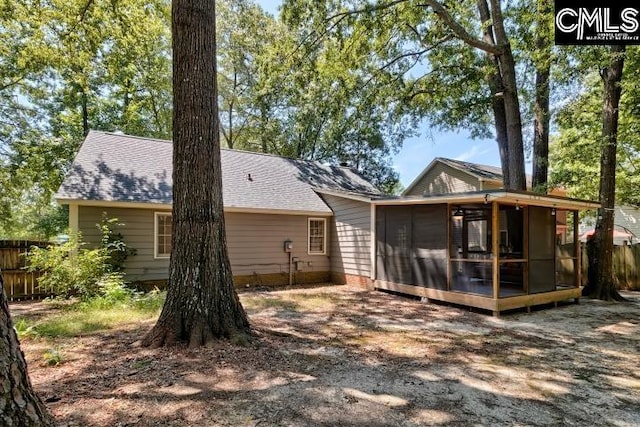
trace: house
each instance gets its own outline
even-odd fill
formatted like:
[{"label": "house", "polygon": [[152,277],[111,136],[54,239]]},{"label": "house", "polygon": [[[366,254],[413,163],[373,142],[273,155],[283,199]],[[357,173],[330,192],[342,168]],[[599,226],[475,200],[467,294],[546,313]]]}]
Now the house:
[{"label": "house", "polygon": [[[496,189],[498,174],[473,167],[468,171],[446,159],[436,159],[402,196],[385,196],[351,169],[263,154],[222,149],[223,197],[229,255],[236,285],[277,284],[332,281],[403,293],[497,312],[581,297],[580,246],[577,242],[578,211],[597,208],[599,204],[562,197]],[[167,280],[170,248],[172,187],[171,182],[172,143],[165,141],[98,132],[89,133],[56,196],[59,203],[69,204],[70,228],[82,231],[85,241],[99,242],[97,227],[103,212],[120,220],[125,241],[138,252],[125,265],[130,280]],[[559,246],[558,231],[564,225],[557,218],[573,216],[573,234]]]},{"label": "house", "polygon": [[502,172],[501,168],[445,158],[438,157],[433,159],[429,164],[403,192],[404,196],[420,196],[440,194],[444,194],[501,189],[503,185]]},{"label": "house", "polygon": [[[380,191],[351,169],[257,153],[223,149],[221,154],[223,181],[223,200],[229,253],[235,284],[242,285],[304,283],[333,281],[337,283],[368,283],[370,270],[370,248],[370,204],[334,195],[324,195],[320,191],[331,190],[339,194],[356,194],[360,196],[380,196]],[[69,229],[80,231],[85,241],[95,245],[101,241],[96,225],[104,215],[117,218],[122,225],[116,227],[128,245],[136,250],[136,255],[127,259],[125,272],[129,281],[164,282],[168,277],[169,256],[171,249],[172,168],[172,142],[103,132],[90,131],[56,195],[57,203],[69,205]],[[291,252],[285,252],[284,241],[292,245]]]},{"label": "house", "polygon": [[[630,245],[640,243],[640,208],[633,206],[616,204],[614,211],[614,222],[613,237],[614,245]],[[593,235],[596,224],[596,218],[594,214],[583,218],[580,224],[580,235],[581,241],[586,242],[589,236]]]},{"label": "house", "polygon": [[623,237],[617,240],[614,233],[614,243],[619,244],[635,244],[640,242],[640,210],[637,206],[621,205],[615,205],[614,224],[614,231],[619,230]]},{"label": "house", "polygon": [[[446,158],[436,157],[402,193],[406,196],[420,196],[478,191],[497,190],[503,188],[503,181],[502,168]],[[558,239],[562,241],[567,241],[567,219],[563,212],[556,216]],[[553,188],[549,194],[555,196],[566,196],[566,191],[562,188]],[[527,176],[527,185],[531,187],[531,176]],[[505,229],[500,231],[505,234]]]},{"label": "house", "polygon": [[[406,196],[418,196],[476,191],[497,190],[503,188],[503,181],[502,168],[446,158],[436,157],[402,193]],[[562,188],[553,188],[549,194],[556,196],[566,196],[566,191]],[[531,176],[527,175],[527,186],[531,187]]]},{"label": "house", "polygon": [[[411,196],[416,196],[499,189],[503,188],[502,171],[500,167],[490,166],[445,158],[435,158],[404,191],[402,195]],[[614,241],[616,245],[630,244],[640,242],[640,208],[626,205],[615,205]],[[586,241],[586,236],[593,232],[595,225],[595,216],[591,215],[581,219],[579,232],[582,241]],[[558,237],[561,241],[567,239],[567,219],[561,215],[557,217],[558,225]],[[557,196],[566,196],[566,191],[561,188],[554,188],[549,194]],[[531,183],[531,176],[526,179]]]}]

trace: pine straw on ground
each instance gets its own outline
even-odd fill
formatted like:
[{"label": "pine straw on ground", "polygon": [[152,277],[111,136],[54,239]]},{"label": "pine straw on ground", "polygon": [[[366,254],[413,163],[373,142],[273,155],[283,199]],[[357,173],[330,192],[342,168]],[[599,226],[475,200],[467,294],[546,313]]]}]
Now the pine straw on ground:
[{"label": "pine straw on ground", "polygon": [[[432,425],[640,425],[640,293],[625,293],[631,302],[623,304],[584,300],[582,304],[494,318],[461,308],[427,303],[378,292],[340,286],[273,292],[246,293],[241,296],[256,334],[253,344],[242,348],[223,341],[209,349],[166,348],[153,350],[140,347],[139,341],[153,324],[153,320],[79,338],[48,340],[26,340],[22,343],[33,384],[61,426],[409,426]],[[64,363],[54,367],[42,365],[42,353],[54,345],[64,356]],[[24,316],[39,315],[40,303],[11,305]]]}]

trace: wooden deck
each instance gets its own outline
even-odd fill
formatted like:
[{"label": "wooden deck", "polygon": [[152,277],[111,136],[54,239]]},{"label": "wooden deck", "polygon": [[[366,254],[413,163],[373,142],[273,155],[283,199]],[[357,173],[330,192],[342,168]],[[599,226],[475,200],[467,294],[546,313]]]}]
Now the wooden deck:
[{"label": "wooden deck", "polygon": [[374,289],[386,290],[462,305],[491,311],[494,315],[498,315],[502,311],[560,302],[561,301],[573,299],[577,300],[581,297],[582,287],[557,289],[555,291],[525,295],[521,295],[499,298],[494,298],[482,295],[448,291],[410,285],[393,283],[384,281],[376,280],[374,284]]}]

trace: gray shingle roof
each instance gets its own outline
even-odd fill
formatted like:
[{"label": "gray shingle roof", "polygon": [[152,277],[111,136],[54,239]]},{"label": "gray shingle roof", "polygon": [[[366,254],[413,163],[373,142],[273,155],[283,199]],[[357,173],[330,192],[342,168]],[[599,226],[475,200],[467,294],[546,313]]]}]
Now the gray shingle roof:
[{"label": "gray shingle roof", "polygon": [[[172,200],[172,145],[170,141],[143,138],[124,135],[91,131],[85,140],[56,195],[59,200],[81,200],[170,204]],[[290,159],[271,155],[234,150],[222,149],[223,196],[225,208],[235,208],[325,212],[332,212],[313,188],[368,195],[380,195],[379,191],[362,177],[349,168],[324,165],[317,162]]]},{"label": "gray shingle roof", "polygon": [[491,166],[480,164],[445,158],[438,157],[437,160],[452,167],[469,173],[481,179],[501,181],[503,180],[502,169],[499,167]]}]

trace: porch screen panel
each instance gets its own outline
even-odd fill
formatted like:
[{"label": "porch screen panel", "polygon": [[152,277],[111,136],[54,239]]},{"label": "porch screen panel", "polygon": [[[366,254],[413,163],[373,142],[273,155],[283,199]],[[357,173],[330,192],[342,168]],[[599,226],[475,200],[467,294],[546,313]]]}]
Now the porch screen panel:
[{"label": "porch screen panel", "polygon": [[412,284],[412,269],[411,265],[412,257],[412,207],[391,207],[386,210],[385,217],[386,248],[385,261],[385,271],[387,280],[395,283],[406,284]]},{"label": "porch screen panel", "polygon": [[386,255],[387,251],[386,232],[386,208],[380,205],[376,210],[376,279],[384,281],[388,281],[386,270]]},{"label": "porch screen panel", "polygon": [[536,293],[552,291],[556,289],[555,276],[555,246],[556,218],[553,216],[550,208],[530,206],[528,210],[529,212],[529,293]]},{"label": "porch screen panel", "polygon": [[412,263],[413,275],[413,284],[438,289],[447,290],[447,249],[448,229],[447,225],[448,213],[447,205],[424,205],[413,207],[413,259]]}]

